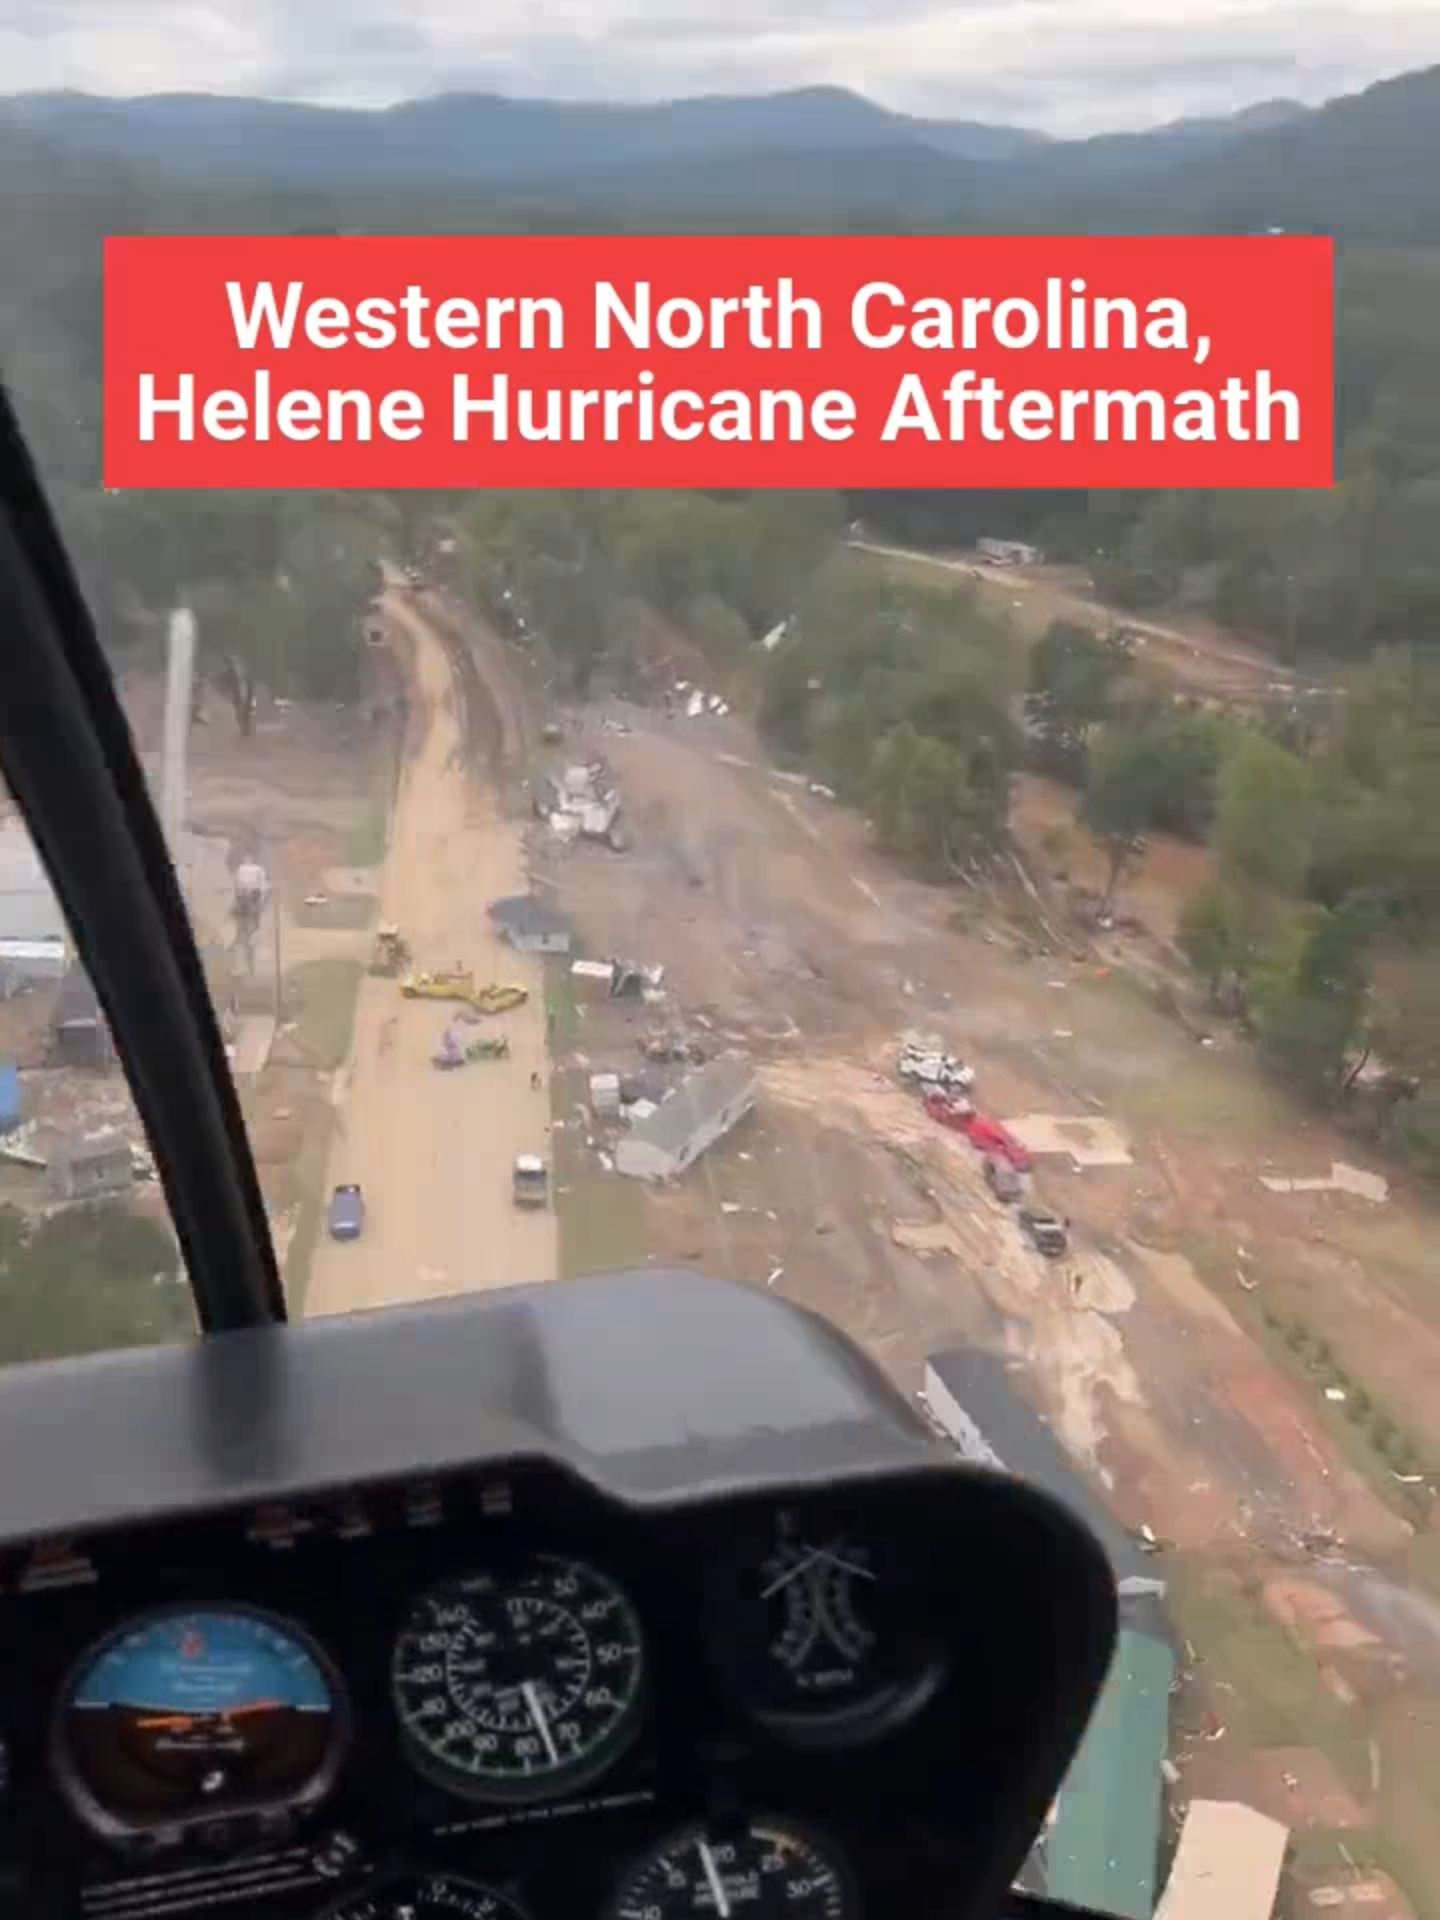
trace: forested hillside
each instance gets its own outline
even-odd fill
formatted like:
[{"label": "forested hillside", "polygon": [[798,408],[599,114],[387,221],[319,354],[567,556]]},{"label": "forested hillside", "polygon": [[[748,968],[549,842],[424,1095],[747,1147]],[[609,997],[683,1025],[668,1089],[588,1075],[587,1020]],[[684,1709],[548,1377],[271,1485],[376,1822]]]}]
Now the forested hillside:
[{"label": "forested hillside", "polygon": [[[1440,179],[1439,76],[1430,72],[1221,144],[1178,141],[1173,162],[1136,171],[1103,149],[1072,174],[1071,226],[1101,228],[1142,194],[1155,224],[1204,223],[1244,145],[1267,142],[1266,192],[1320,189],[1340,231],[1340,485],[1314,494],[909,494],[876,496],[484,495],[469,498],[104,495],[99,486],[101,244],[114,231],[549,231],[702,224],[622,197],[414,190],[378,180],[354,191],[188,182],[143,162],[100,161],[24,128],[0,125],[0,363],[17,394],[110,645],[145,646],[158,613],[182,594],[201,610],[202,667],[247,730],[261,692],[348,698],[360,682],[364,623],[380,554],[420,548],[440,517],[460,530],[468,586],[496,610],[523,603],[574,692],[631,669],[637,608],[654,610],[707,654],[712,674],[752,693],[768,739],[867,810],[883,845],[930,876],[972,869],[1006,844],[1014,778],[1036,763],[1071,783],[1079,827],[1103,848],[1120,887],[1145,836],[1169,831],[1212,846],[1214,876],[1188,905],[1183,938],[1199,979],[1250,1027],[1269,1061],[1316,1100],[1351,1108],[1357,1063],[1385,1061],[1384,1097],[1365,1107],[1365,1122],[1440,1173],[1440,511],[1440,254],[1386,244],[1407,231],[1426,238]],[[1114,635],[1055,630],[1024,664],[1005,625],[969,593],[899,584],[842,549],[841,531],[852,515],[904,542],[960,545],[982,532],[1030,534],[1091,573],[1101,599],[1122,610],[1200,609],[1338,688],[1319,715],[1208,712],[1157,693]],[[765,219],[774,228],[888,224],[811,195],[797,212],[773,190]],[[730,175],[741,206],[711,198],[705,225],[749,227],[764,162]],[[952,223],[969,228],[1010,224],[1008,187]],[[767,656],[755,644],[781,618],[791,621],[788,642]],[[986,164],[959,151],[937,154],[948,168]]]}]

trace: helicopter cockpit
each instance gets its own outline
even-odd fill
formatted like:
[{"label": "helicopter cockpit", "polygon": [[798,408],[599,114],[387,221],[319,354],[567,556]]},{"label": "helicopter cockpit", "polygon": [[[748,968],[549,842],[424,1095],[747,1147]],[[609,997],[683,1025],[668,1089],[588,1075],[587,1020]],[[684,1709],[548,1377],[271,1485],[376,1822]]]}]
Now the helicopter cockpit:
[{"label": "helicopter cockpit", "polygon": [[827,1323],[768,1294],[660,1266],[290,1325],[249,1149],[180,891],[91,621],[12,415],[0,399],[0,614],[7,640],[0,762],[52,878],[126,1064],[175,1223],[201,1334],[190,1344],[28,1364],[0,1375],[0,1911],[49,1920],[734,1920],[964,1920],[1049,1905],[1010,1890],[1083,1733],[1114,1647],[1116,1586],[1102,1548],[1066,1507],[1020,1481],[958,1461],[868,1358]]}]

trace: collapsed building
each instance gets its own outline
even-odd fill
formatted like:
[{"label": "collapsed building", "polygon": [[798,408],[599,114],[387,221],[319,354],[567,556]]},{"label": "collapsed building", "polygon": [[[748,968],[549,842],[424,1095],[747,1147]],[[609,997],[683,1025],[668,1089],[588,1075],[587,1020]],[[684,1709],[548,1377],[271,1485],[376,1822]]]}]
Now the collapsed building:
[{"label": "collapsed building", "polygon": [[756,1079],[752,1063],[738,1056],[722,1056],[688,1075],[654,1109],[635,1122],[616,1144],[613,1160],[618,1173],[649,1181],[671,1180],[679,1176],[750,1113],[756,1101]]},{"label": "collapsed building", "polygon": [[570,766],[557,778],[545,778],[538,788],[535,800],[536,814],[546,820],[553,834],[563,841],[581,838],[610,845],[619,852],[627,843],[620,823],[621,801],[603,766],[597,762],[582,766]]}]

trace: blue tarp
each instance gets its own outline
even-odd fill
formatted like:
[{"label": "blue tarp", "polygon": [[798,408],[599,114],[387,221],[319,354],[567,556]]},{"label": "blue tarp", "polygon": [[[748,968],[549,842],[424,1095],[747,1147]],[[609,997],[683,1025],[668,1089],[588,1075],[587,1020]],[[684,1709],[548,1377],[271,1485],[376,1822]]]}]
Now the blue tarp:
[{"label": "blue tarp", "polygon": [[0,1131],[5,1131],[18,1125],[22,1117],[21,1089],[18,1068],[13,1061],[0,1062]]}]

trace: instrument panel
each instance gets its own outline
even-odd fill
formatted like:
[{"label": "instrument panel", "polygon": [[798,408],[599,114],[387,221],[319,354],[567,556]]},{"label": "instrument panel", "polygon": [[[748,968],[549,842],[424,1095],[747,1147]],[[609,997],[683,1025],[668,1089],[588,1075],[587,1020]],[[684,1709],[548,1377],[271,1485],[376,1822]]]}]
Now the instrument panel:
[{"label": "instrument panel", "polygon": [[[54,1920],[740,1920],[967,1920],[977,1887],[1001,1894],[1026,1855],[1102,1678],[1114,1613],[1099,1551],[1040,1497],[942,1457],[897,1415],[891,1444],[856,1423],[840,1470],[775,1474],[749,1464],[747,1431],[732,1446],[732,1471],[703,1485],[675,1449],[632,1448],[627,1474],[597,1455],[514,1452],[219,1506],[171,1495],[169,1510],[0,1546],[0,1911]],[[296,1379],[307,1409],[369,1411],[313,1375]],[[119,1451],[131,1419],[118,1400],[105,1421]],[[432,1349],[460,1375],[453,1334]]]},{"label": "instrument panel", "polygon": [[636,1523],[543,1475],[405,1488],[94,1543],[60,1567],[17,1559],[4,1582],[9,1665],[33,1676],[29,1707],[6,1699],[14,1811],[56,1894],[56,1914],[177,1916],[224,1906],[306,1920],[726,1920],[854,1920],[898,1911],[861,1898],[852,1848],[857,1810],[901,1778],[918,1723],[943,1696],[955,1652],[936,1601],[931,1546],[894,1495],[734,1505],[665,1525]]}]

